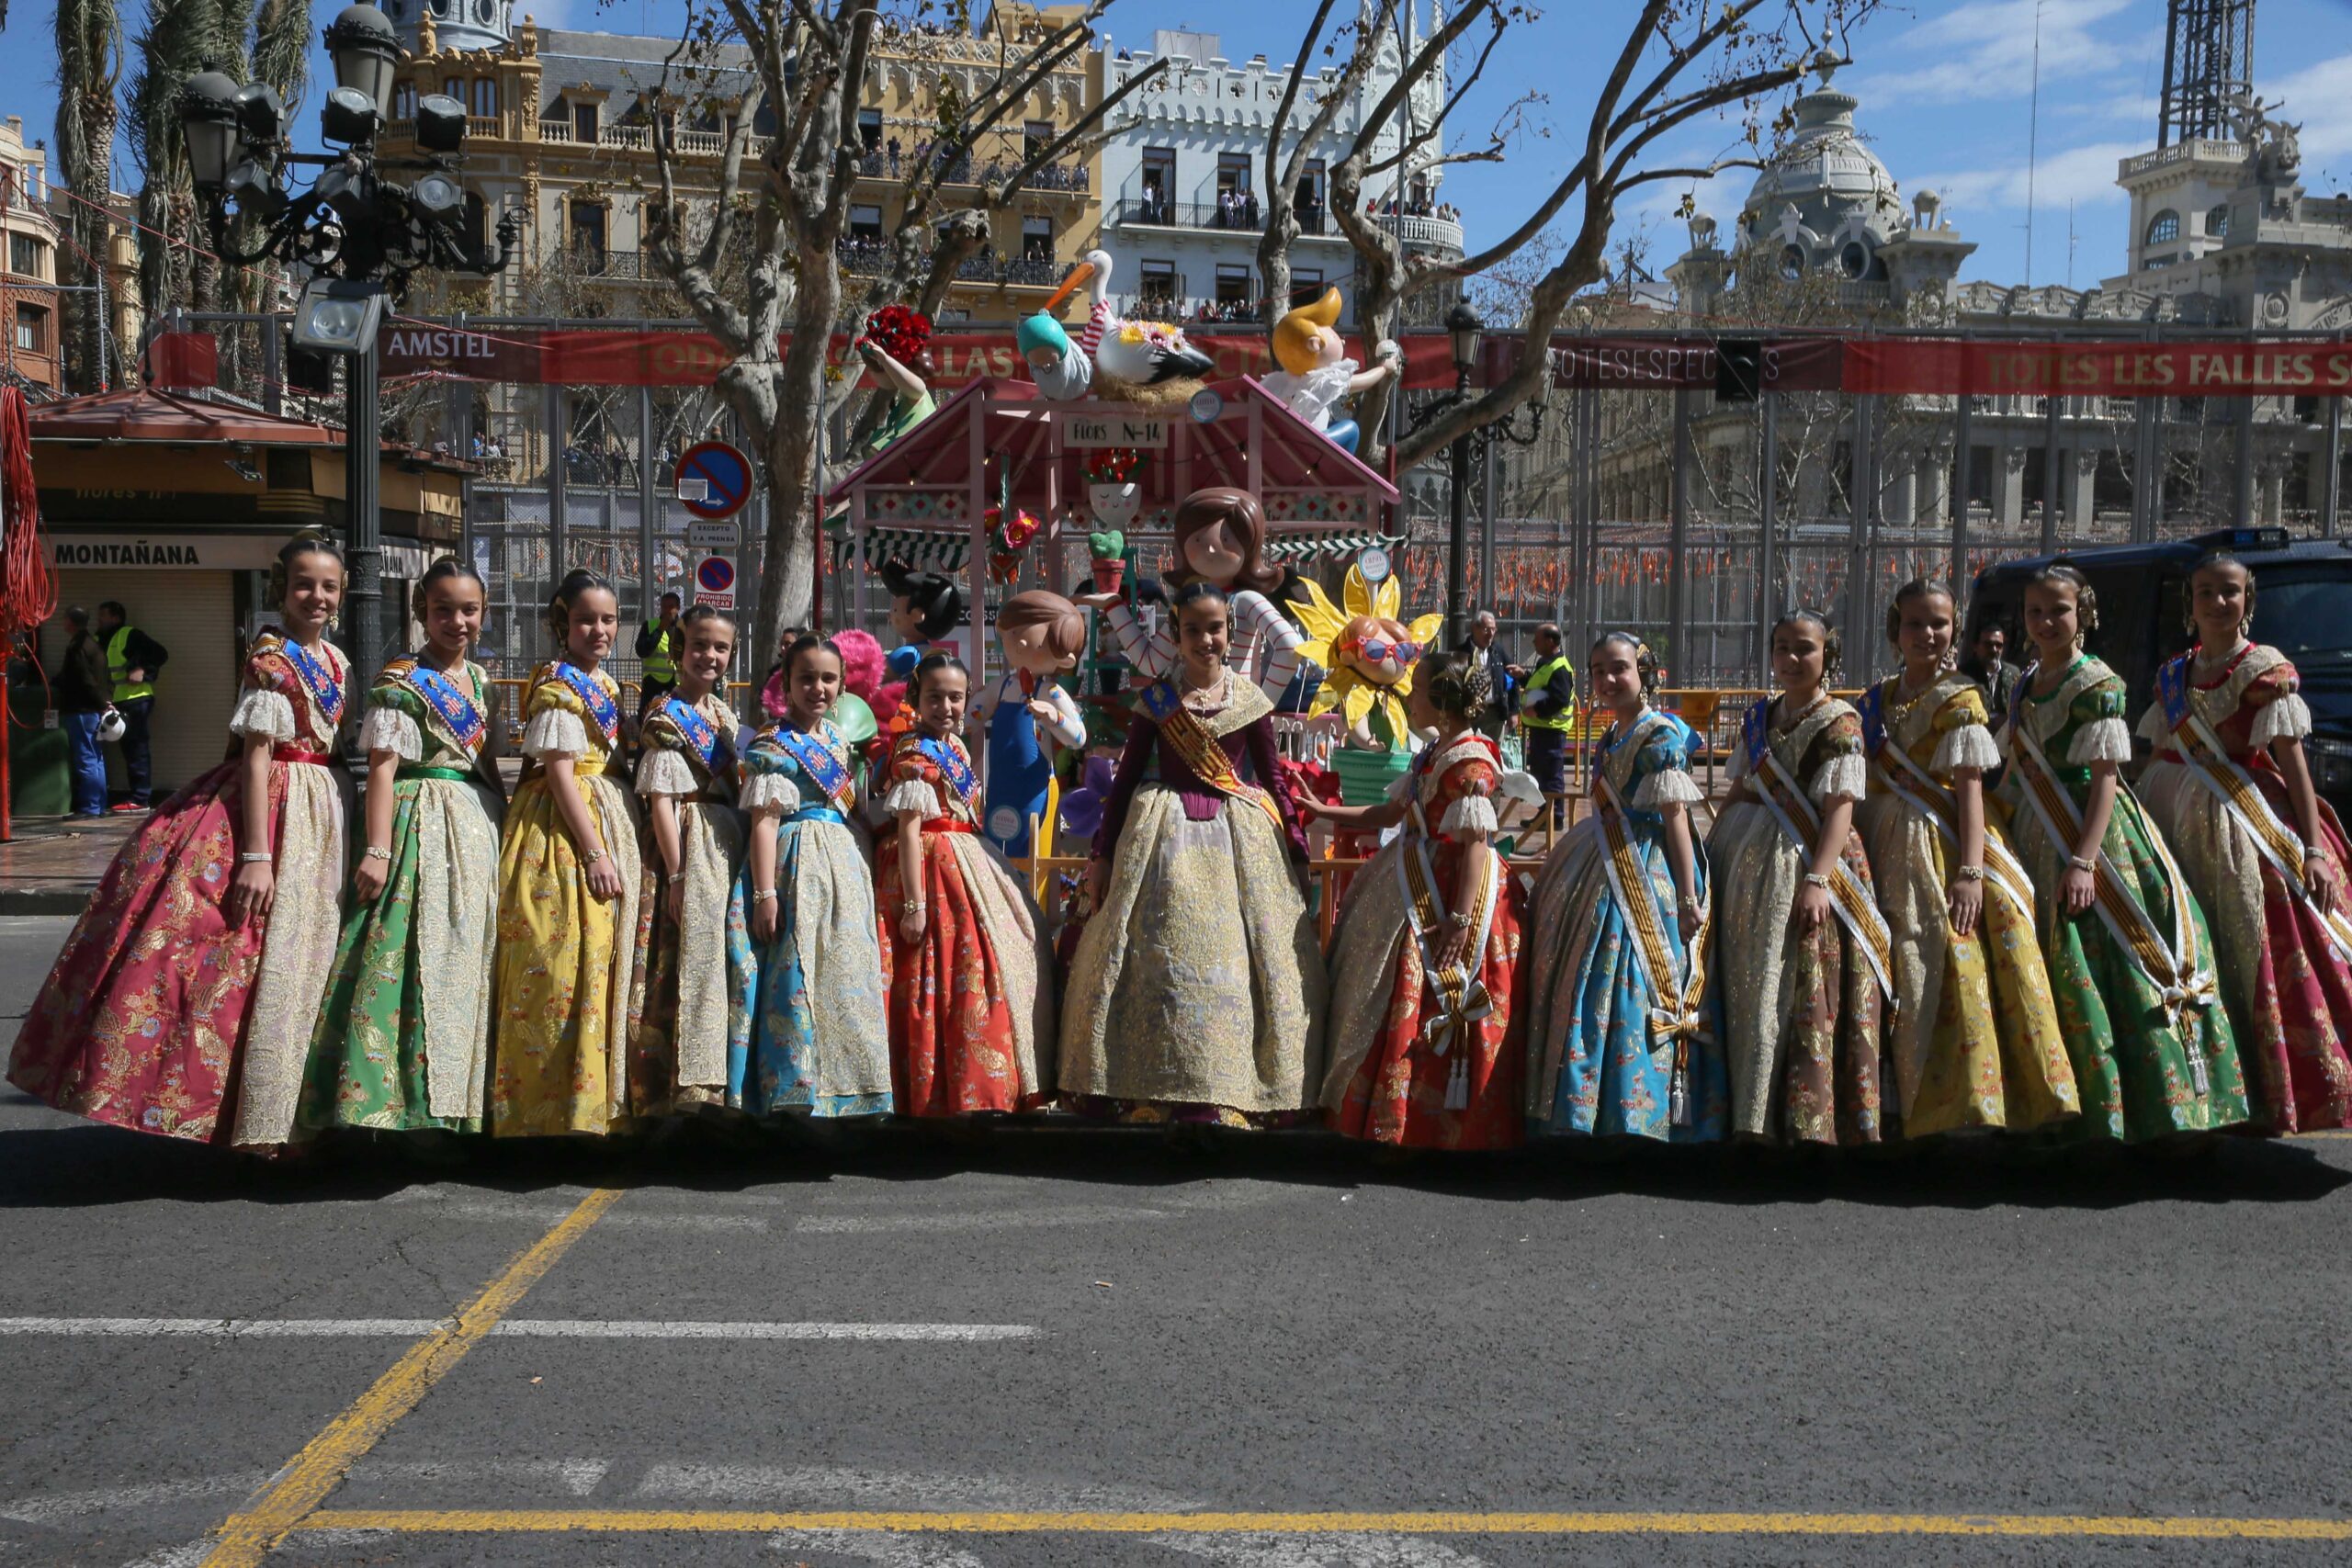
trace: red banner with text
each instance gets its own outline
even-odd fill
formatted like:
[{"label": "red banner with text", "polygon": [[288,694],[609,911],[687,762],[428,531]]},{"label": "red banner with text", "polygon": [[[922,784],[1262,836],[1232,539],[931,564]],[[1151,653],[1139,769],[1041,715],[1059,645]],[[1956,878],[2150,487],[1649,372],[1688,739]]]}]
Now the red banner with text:
[{"label": "red banner with text", "polygon": [[[621,386],[704,386],[711,383],[727,361],[716,341],[700,333],[537,328],[461,329],[401,322],[386,329],[379,363],[385,379],[435,374],[487,382]],[[1026,375],[1014,337],[1011,333],[943,333],[933,335],[922,371],[934,388],[950,391],[984,376],[1010,378]],[[1187,333],[1188,341],[1216,361],[1215,378],[1264,374],[1273,368],[1264,333]],[[1448,338],[1418,335],[1404,340],[1407,384],[1415,388],[1450,387],[1454,378]],[[829,349],[831,362],[840,366],[850,354],[850,337],[836,333]],[[1361,362],[1367,357],[1360,341],[1351,341],[1351,351]]]},{"label": "red banner with text", "polygon": [[1850,393],[2012,394],[2112,397],[2340,395],[2352,392],[2352,344],[2305,341],[2279,343],[2025,343],[1980,340],[1857,339],[1845,343],[1843,389]]}]

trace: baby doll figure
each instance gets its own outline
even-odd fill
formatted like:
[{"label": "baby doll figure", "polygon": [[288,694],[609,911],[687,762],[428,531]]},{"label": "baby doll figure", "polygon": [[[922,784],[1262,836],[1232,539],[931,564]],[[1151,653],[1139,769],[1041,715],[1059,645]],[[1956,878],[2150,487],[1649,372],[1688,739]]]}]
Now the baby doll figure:
[{"label": "baby doll figure", "polygon": [[1401,373],[1402,352],[1393,341],[1384,341],[1375,351],[1381,363],[1362,371],[1345,354],[1345,341],[1334,328],[1343,304],[1340,290],[1333,287],[1314,303],[1291,310],[1277,321],[1272,333],[1272,354],[1282,368],[1263,378],[1263,384],[1299,416],[1351,454],[1356,450],[1360,430],[1353,420],[1332,421],[1332,411],[1343,398],[1359,394]]}]

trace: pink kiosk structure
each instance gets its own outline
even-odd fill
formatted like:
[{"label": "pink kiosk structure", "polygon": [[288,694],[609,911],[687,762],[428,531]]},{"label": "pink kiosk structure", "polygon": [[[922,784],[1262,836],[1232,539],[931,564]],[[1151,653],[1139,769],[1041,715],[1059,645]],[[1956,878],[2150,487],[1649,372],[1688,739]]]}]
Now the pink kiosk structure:
[{"label": "pink kiosk structure", "polygon": [[[973,627],[971,657],[976,689],[989,678],[990,508],[1030,513],[1045,525],[1022,556],[1015,582],[1000,593],[1036,585],[1069,593],[1089,591],[1086,534],[1093,527],[1118,527],[1145,547],[1138,559],[1152,571],[1167,542],[1175,505],[1192,491],[1213,486],[1240,488],[1258,498],[1267,518],[1268,558],[1299,562],[1393,543],[1387,525],[1399,493],[1385,478],[1300,419],[1252,376],[1211,382],[1188,403],[1147,407],[1093,400],[1050,400],[1028,379],[978,378],[944,400],[931,416],[846,476],[829,494],[834,558],[850,591],[847,624],[872,626],[879,617],[866,584],[873,569],[893,558],[944,574],[964,571]],[[1144,456],[1131,485],[1090,487],[1084,476],[1090,457],[1122,447]]]}]

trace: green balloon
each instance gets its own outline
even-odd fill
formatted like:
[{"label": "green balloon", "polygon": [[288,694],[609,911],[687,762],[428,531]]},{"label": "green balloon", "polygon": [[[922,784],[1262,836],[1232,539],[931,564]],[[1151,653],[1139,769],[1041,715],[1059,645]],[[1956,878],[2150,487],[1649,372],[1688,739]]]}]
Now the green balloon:
[{"label": "green balloon", "polygon": [[879,732],[876,718],[868,703],[854,694],[844,692],[837,699],[829,716],[835,728],[853,744],[861,744],[874,738]]}]

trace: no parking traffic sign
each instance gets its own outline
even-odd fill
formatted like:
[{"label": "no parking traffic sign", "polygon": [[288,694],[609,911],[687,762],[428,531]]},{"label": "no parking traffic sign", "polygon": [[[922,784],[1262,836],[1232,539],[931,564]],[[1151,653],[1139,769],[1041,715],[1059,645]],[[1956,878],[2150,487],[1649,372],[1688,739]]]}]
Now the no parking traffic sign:
[{"label": "no parking traffic sign", "polygon": [[732,516],[747,503],[752,485],[752,468],[745,454],[727,443],[712,441],[692,446],[680,458],[675,471],[679,501],[695,515],[710,521]]},{"label": "no parking traffic sign", "polygon": [[736,570],[730,558],[723,555],[712,555],[702,559],[695,568],[695,603],[723,610],[732,610],[735,603]]}]

